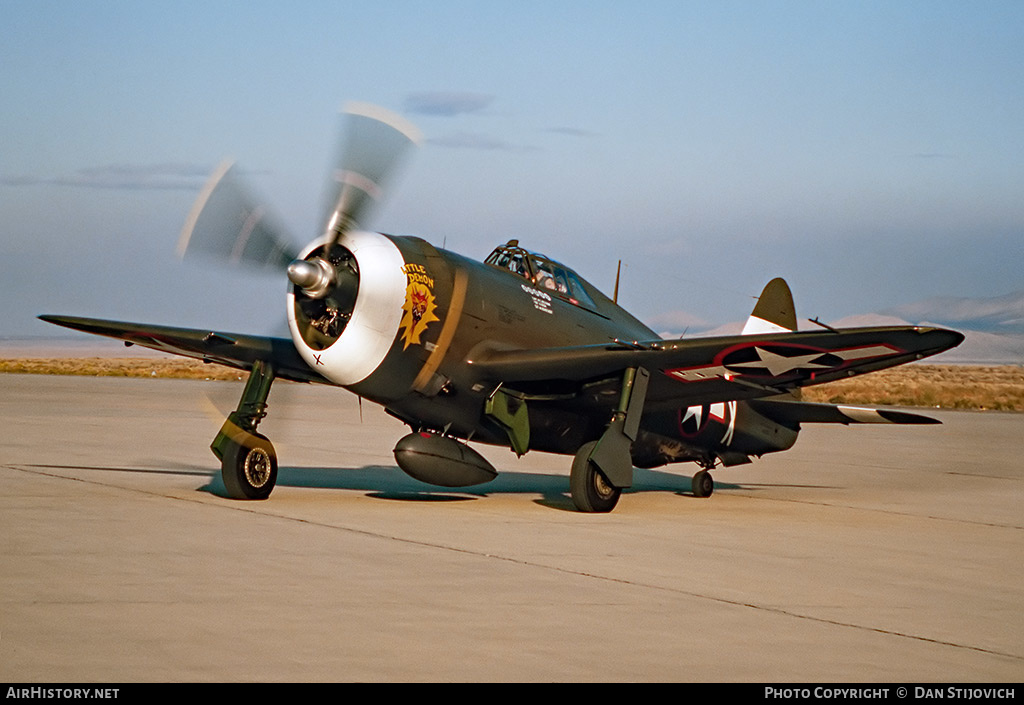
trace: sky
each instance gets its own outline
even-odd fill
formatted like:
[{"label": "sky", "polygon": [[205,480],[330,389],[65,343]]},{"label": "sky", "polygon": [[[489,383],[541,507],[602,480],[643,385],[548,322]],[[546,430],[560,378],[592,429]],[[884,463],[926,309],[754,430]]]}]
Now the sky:
[{"label": "sky", "polygon": [[619,259],[624,263],[620,303],[658,331],[694,331],[745,319],[763,285],[776,275],[788,278],[801,317],[829,321],[934,297],[995,297],[1024,287],[1024,2],[836,1],[522,0],[513,3],[431,0],[240,2],[175,0],[0,0],[4,29],[0,63],[0,338],[67,334],[35,319],[36,314],[57,313],[265,334],[285,334],[285,274],[229,270],[209,262],[178,261],[174,252],[182,225],[207,176],[226,157],[235,159],[300,245],[320,235],[323,192],[338,139],[339,109],[349,101],[376,103],[416,123],[425,137],[370,226],[384,232],[415,235],[479,260],[509,238],[566,263],[610,295]]}]

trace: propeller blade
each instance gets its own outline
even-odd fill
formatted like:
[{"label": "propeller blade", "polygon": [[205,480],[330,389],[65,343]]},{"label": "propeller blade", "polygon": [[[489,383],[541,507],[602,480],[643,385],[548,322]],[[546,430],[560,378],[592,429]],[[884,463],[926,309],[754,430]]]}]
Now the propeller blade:
[{"label": "propeller blade", "polygon": [[345,107],[345,137],[340,146],[336,165],[327,195],[328,204],[324,232],[329,234],[328,249],[347,231],[353,229],[366,220],[374,204],[380,201],[388,178],[393,175],[409,148],[418,144],[421,138],[418,128],[399,116],[375,105],[354,103]]},{"label": "propeller blade", "polygon": [[298,249],[269,215],[266,207],[257,201],[239,177],[232,162],[225,162],[214,172],[195,203],[182,231],[178,246],[179,257],[199,255],[233,264],[242,264],[254,267],[283,269],[298,255]]}]

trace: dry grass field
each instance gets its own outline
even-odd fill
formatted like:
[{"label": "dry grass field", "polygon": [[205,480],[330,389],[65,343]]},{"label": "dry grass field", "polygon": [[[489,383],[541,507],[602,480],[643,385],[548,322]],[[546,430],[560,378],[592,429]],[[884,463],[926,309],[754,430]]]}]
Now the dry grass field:
[{"label": "dry grass field", "polygon": [[987,366],[912,364],[810,388],[804,390],[804,400],[835,403],[1008,411],[1024,411],[1024,366]]},{"label": "dry grass field", "polygon": [[[850,404],[1011,411],[1024,411],[1024,366],[985,366],[913,364],[805,389],[804,400],[811,401]],[[52,374],[231,380],[244,379],[245,373],[224,367],[186,358],[117,358],[92,357],[41,359],[34,358],[0,359],[0,373]]]},{"label": "dry grass field", "polygon": [[184,357],[152,358],[123,358],[89,357],[85,358],[30,358],[0,359],[0,373],[135,377],[148,377],[190,379],[230,380],[245,379],[246,373],[219,365],[210,364]]}]

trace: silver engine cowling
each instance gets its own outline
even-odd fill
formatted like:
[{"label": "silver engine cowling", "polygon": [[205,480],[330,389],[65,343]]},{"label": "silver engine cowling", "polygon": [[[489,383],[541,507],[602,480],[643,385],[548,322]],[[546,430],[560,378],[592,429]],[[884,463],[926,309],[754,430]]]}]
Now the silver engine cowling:
[{"label": "silver engine cowling", "polygon": [[402,317],[407,284],[403,257],[396,245],[383,234],[361,231],[348,231],[326,252],[326,236],[308,245],[289,269],[288,320],[292,339],[301,356],[316,371],[338,385],[350,385],[362,381],[376,370],[388,353],[397,335]]}]

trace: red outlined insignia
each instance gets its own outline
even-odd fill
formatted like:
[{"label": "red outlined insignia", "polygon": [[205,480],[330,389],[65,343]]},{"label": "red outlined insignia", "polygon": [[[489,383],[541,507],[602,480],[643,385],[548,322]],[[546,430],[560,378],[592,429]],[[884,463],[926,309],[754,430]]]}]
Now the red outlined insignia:
[{"label": "red outlined insignia", "polygon": [[665,374],[679,381],[695,382],[716,378],[744,377],[754,379],[769,379],[809,377],[813,378],[818,373],[837,370],[867,359],[887,357],[899,354],[904,351],[886,344],[881,344],[834,350],[830,350],[799,344],[750,341],[726,348],[717,354],[711,364],[692,367],[665,370]]}]

